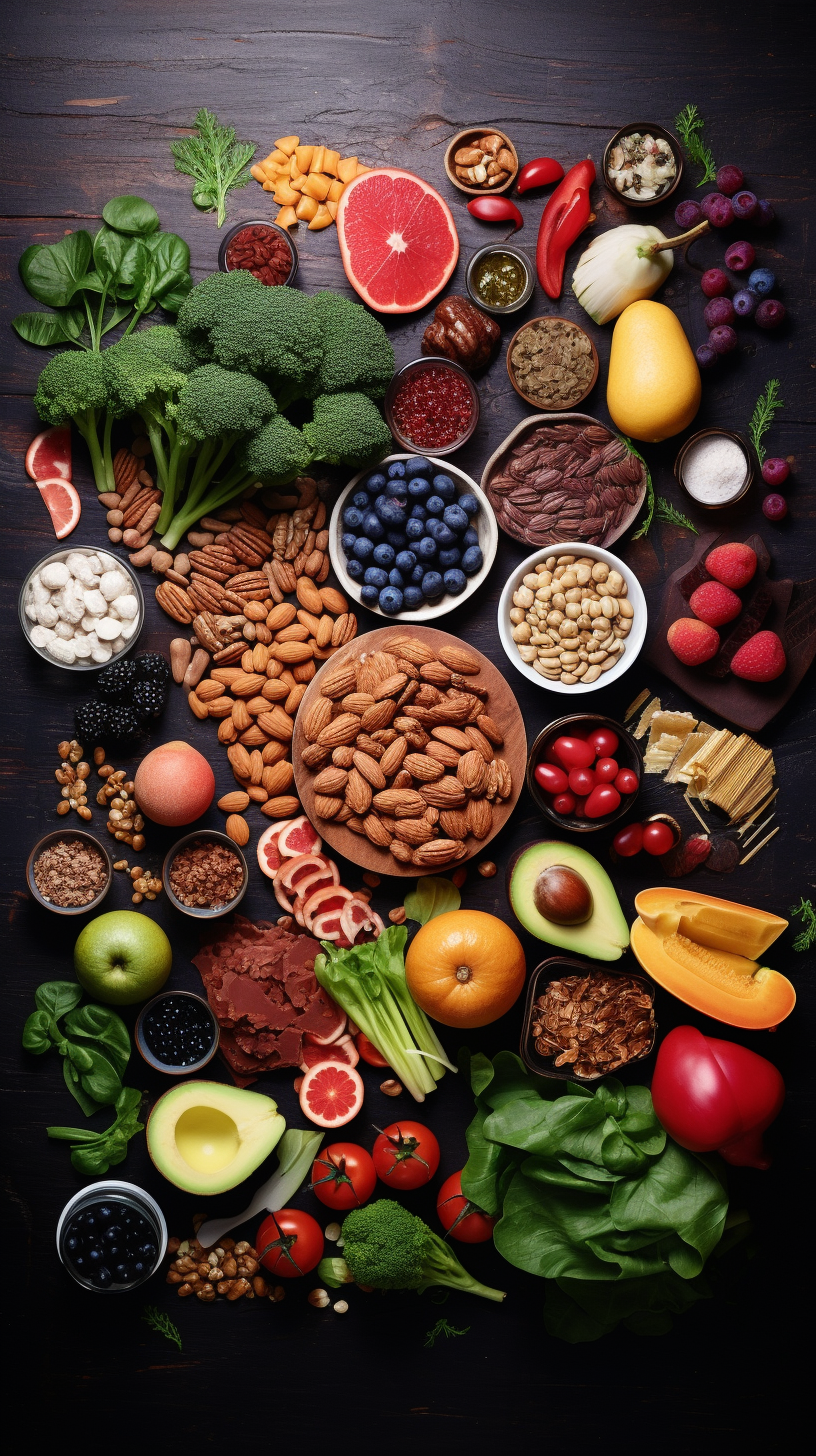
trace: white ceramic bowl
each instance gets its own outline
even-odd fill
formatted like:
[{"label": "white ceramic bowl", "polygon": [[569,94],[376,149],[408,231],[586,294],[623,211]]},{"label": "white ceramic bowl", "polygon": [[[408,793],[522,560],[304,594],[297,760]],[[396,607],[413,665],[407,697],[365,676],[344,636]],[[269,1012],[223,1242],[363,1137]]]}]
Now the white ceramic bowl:
[{"label": "white ceramic bowl", "polygon": [[[456,596],[448,594],[413,611],[405,611],[394,617],[382,612],[377,606],[367,608],[374,614],[381,617],[384,623],[427,622],[445,615],[470,598],[486,580],[496,555],[498,540],[498,527],[493,509],[485,494],[472,478],[448,460],[427,455],[422,457],[429,461],[437,473],[448,474],[454,481],[460,494],[473,494],[479,502],[479,512],[474,522],[483,556],[483,564],[479,572],[469,578],[463,592]],[[412,460],[421,452],[391,454],[392,455],[354,476],[335,505],[330,522],[329,539],[329,554],[334,571],[345,593],[361,604],[361,584],[351,578],[346,569],[346,557],[341,544],[343,511],[361,480],[375,471],[384,470],[391,462]]]},{"label": "white ceramic bowl", "polygon": [[[41,658],[52,666],[69,671],[97,671],[122,659],[136,646],[144,624],[145,608],[143,592],[136,573],[128,562],[104,547],[95,547],[77,544],[57,548],[38,561],[28,572],[21,588],[18,601],[18,614],[21,627],[28,644]],[[37,646],[31,639],[31,630],[36,624],[27,617],[25,610],[29,585],[34,575],[46,566],[56,562],[65,562],[73,552],[88,556],[101,554],[115,561],[116,567],[127,579],[138,604],[135,628],[123,648],[111,655],[105,663],[96,662],[87,657],[69,664],[60,662],[49,654],[44,647]]]},{"label": "white ceramic bowl", "polygon": [[[505,653],[516,669],[529,680],[542,688],[574,699],[610,685],[618,680],[634,663],[643,647],[647,623],[647,606],[641,586],[634,572],[614,554],[598,546],[567,542],[541,549],[521,562],[508,579],[501,596],[498,612],[498,630]],[[538,563],[553,555],[568,555],[592,557],[620,573],[627,585],[627,595],[634,609],[633,626],[626,640],[626,648],[617,664],[591,684],[576,683],[572,685],[546,679],[523,661],[512,638],[512,624],[509,616],[513,595],[522,583],[524,577]]]}]

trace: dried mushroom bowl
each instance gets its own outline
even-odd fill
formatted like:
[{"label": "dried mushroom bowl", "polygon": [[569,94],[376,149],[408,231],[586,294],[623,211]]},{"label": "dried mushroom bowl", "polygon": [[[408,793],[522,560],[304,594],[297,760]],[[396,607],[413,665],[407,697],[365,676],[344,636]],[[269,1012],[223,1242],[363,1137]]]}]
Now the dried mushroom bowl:
[{"label": "dried mushroom bowl", "polygon": [[569,319],[555,316],[541,316],[530,320],[520,327],[511,339],[506,353],[506,365],[511,384],[521,398],[538,409],[560,411],[573,408],[584,400],[594,388],[599,372],[599,358],[593,341],[581,327]]},{"label": "dried mushroom bowl", "polygon": [[589,1086],[606,1075],[615,1075],[648,1056],[654,1048],[657,1029],[654,1013],[655,985],[644,975],[567,957],[554,956],[537,965],[529,980],[520,1047],[521,1057],[528,1069],[536,1075]]}]

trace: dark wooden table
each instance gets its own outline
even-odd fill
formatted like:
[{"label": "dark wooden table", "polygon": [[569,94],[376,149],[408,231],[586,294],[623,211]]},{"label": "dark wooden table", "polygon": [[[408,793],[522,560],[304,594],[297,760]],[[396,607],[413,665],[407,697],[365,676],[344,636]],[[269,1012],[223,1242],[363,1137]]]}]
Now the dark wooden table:
[{"label": "dark wooden table", "polygon": [[[474,221],[443,175],[446,140],[468,122],[492,122],[510,132],[522,157],[600,158],[608,135],[629,118],[651,117],[667,125],[686,102],[697,101],[717,160],[739,162],[756,192],[773,200],[780,221],[761,243],[761,261],[777,270],[791,319],[778,337],[741,327],[739,351],[706,381],[699,421],[743,429],[765,380],[779,376],[786,408],[770,439],[773,453],[796,456],[788,519],[779,527],[762,522],[759,487],[723,524],[764,533],[779,575],[813,576],[813,371],[816,365],[808,227],[812,194],[812,108],[805,75],[808,6],[604,3],[472,5],[311,3],[285,11],[257,0],[47,4],[34,0],[9,12],[0,69],[4,99],[2,438],[4,708],[2,885],[9,931],[4,965],[5,1299],[14,1386],[29,1381],[34,1401],[16,1409],[28,1429],[79,1442],[90,1431],[123,1450],[146,1439],[165,1452],[233,1442],[253,1448],[332,1435],[332,1446],[491,1450],[500,1439],[567,1440],[571,1448],[626,1450],[632,1441],[712,1451],[782,1441],[796,1395],[794,1323],[810,1324],[798,1290],[809,1261],[808,1205],[802,1197],[812,1155],[806,1030],[813,1027],[814,991],[808,957],[792,954],[789,929],[771,960],[798,983],[799,1007],[777,1034],[734,1037],[772,1057],[787,1078],[788,1104],[771,1136],[776,1160],[770,1172],[733,1171],[733,1206],[749,1208],[756,1230],[754,1260],[735,1258],[713,1301],[699,1305],[658,1341],[619,1333],[591,1346],[569,1347],[544,1334],[541,1285],[503,1263],[489,1245],[464,1256],[478,1275],[509,1290],[503,1308],[455,1296],[443,1312],[468,1335],[428,1350],[422,1342],[441,1312],[427,1298],[352,1295],[346,1318],[312,1309],[295,1283],[284,1304],[205,1308],[177,1300],[159,1279],[132,1298],[96,1299],[79,1291],[59,1269],[53,1242],[58,1212],[81,1182],[44,1128],[75,1116],[55,1055],[39,1062],[20,1051],[20,1032],[39,981],[70,976],[75,924],[38,911],[25,894],[24,865],[30,846],[55,823],[55,745],[70,732],[81,683],[25,649],[15,615],[22,575],[54,543],[44,509],[22,466],[37,423],[30,396],[46,356],[14,337],[7,321],[28,304],[15,268],[24,247],[98,222],[106,198],[125,191],[144,195],[191,245],[196,279],[216,267],[216,222],[191,207],[189,181],[173,171],[168,146],[205,103],[266,152],[284,132],[419,172],[450,198],[463,249],[453,287],[463,289],[462,264],[493,232]],[[778,837],[727,882],[699,871],[693,885],[780,913],[813,887],[813,704],[807,680],[762,738],[774,748],[779,774]],[[494,615],[502,582],[524,549],[503,537],[489,590],[444,622],[507,669],[532,735],[561,707],[513,673],[499,647]],[[501,357],[481,383],[481,426],[457,462],[474,474],[526,409],[510,387]],[[664,578],[689,552],[689,533],[656,523],[648,539],[622,545],[655,610]],[[442,1141],[442,1175],[462,1166],[472,1101],[461,1080],[449,1076],[424,1112]],[[172,1232],[185,1236],[200,1202],[171,1188],[151,1166],[140,1136],[119,1171],[160,1198]],[[299,234],[301,287],[347,289],[334,230]],[[182,736],[211,753],[221,793],[232,781],[211,725],[194,722],[177,692],[153,741]],[[664,292],[695,345],[705,336],[696,272],[678,265]],[[159,901],[151,909],[174,942],[173,985],[197,987],[194,934]],[[677,707],[690,706],[640,664],[619,685],[596,696],[597,708],[616,714],[646,685]],[[77,540],[104,544],[106,527],[79,447],[74,467],[85,505]],[[527,797],[490,853],[499,862],[543,829]],[[507,915],[504,881],[470,874],[463,904]],[[399,364],[415,357],[430,312],[389,323]],[[183,1332],[182,1354],[141,1322],[147,1300],[168,1309]],[[670,472],[678,441],[647,450],[658,491],[682,506]],[[519,1009],[470,1041],[490,1052],[518,1045]],[[662,1030],[688,1020],[717,1035],[722,1029],[661,994],[657,1011]],[[617,872],[616,883],[627,915],[650,870],[640,859]],[[584,407],[606,420],[604,388],[611,330],[590,327],[601,354],[600,382]],[[374,1074],[357,1135],[403,1108],[381,1097]],[[172,628],[151,598],[141,646],[166,651]],[[267,211],[254,184],[229,200],[230,221]],[[244,909],[257,919],[270,912],[270,886],[254,871]],[[261,1083],[300,1122],[290,1072]],[[541,200],[525,201],[522,246],[534,246]],[[676,809],[680,794],[650,784],[644,807]],[[599,187],[595,204],[601,229],[623,215]],[[714,235],[697,247],[698,263],[720,263],[724,242]],[[151,830],[145,861],[156,866],[171,833]],[[157,1096],[162,1084],[137,1066],[129,1077]],[[385,883],[375,902],[383,913],[402,898]],[[212,1201],[213,1212],[241,1206],[241,1191]],[[126,907],[125,885],[118,881],[105,908]],[[432,1191],[411,1205],[433,1220]],[[654,221],[672,231],[671,208],[656,208]],[[562,311],[588,324],[568,293]],[[525,942],[531,968],[545,948]],[[537,288],[530,312],[551,307]]]}]

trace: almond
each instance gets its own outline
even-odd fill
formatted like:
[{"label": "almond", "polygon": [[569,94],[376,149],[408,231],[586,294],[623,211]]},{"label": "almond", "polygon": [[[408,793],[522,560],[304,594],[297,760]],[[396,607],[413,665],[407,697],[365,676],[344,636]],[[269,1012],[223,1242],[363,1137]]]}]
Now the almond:
[{"label": "almond", "polygon": [[419,678],[419,671],[417,667],[406,659],[397,657],[397,664],[398,671],[403,672],[409,680],[418,682]]},{"label": "almond", "polygon": [[226,745],[234,743],[238,735],[238,731],[230,718],[220,720],[217,732],[218,741]]},{"label": "almond", "polygon": [[320,732],[331,722],[332,710],[331,701],[328,697],[320,696],[315,699],[306,713],[303,720],[303,731],[308,743],[312,744],[318,741]]},{"label": "almond", "polygon": [[224,696],[213,699],[206,704],[207,712],[208,716],[212,718],[223,718],[228,717],[231,713],[233,705],[233,698]]},{"label": "almond", "polygon": [[422,817],[421,819],[405,819],[398,822],[395,831],[396,838],[412,846],[417,846],[429,841],[435,837],[435,829]]},{"label": "almond", "polygon": [[432,729],[431,736],[438,741],[462,752],[467,752],[471,749],[472,745],[465,732],[453,727],[443,726],[437,726]]},{"label": "almond", "polygon": [[430,710],[428,720],[433,725],[446,725],[465,724],[469,719],[473,706],[472,699],[459,694],[454,694],[446,697],[438,704]]},{"label": "almond", "polygon": [[336,614],[348,612],[348,602],[340,591],[332,587],[320,586],[319,593],[322,607],[327,611]]},{"label": "almond", "polygon": [[334,719],[323,728],[319,734],[317,741],[320,745],[330,748],[343,744],[352,742],[357,736],[360,726],[360,719],[354,714],[342,714]]},{"label": "almond", "polygon": [[440,662],[433,661],[424,665],[420,668],[419,675],[424,681],[438,687],[448,687],[452,676],[452,670]]},{"label": "almond", "polygon": [[243,675],[243,669],[236,667],[225,667],[221,668],[211,668],[210,677],[214,680],[226,686],[230,686],[234,679]]},{"label": "almond", "polygon": [[290,819],[302,813],[302,808],[297,798],[292,795],[279,795],[270,798],[261,807],[261,812],[274,820]]},{"label": "almond", "polygon": [[407,675],[402,672],[397,672],[382,680],[373,690],[373,695],[376,702],[395,696],[402,691],[408,680]]},{"label": "almond", "polygon": [[396,714],[396,704],[390,699],[386,698],[365,710],[360,721],[361,726],[364,731],[369,733],[382,728],[388,727]]},{"label": "almond", "polygon": [[289,761],[282,761],[272,765],[264,763],[262,773],[261,782],[268,795],[272,796],[284,793],[292,784],[294,777],[294,767]]},{"label": "almond", "polygon": [[397,658],[388,652],[378,650],[364,659],[359,665],[359,671],[357,681],[358,690],[373,693],[380,682],[397,673]]},{"label": "almond", "polygon": [[394,729],[400,733],[405,734],[417,731],[420,726],[417,719],[409,716],[399,716],[394,718],[393,725]]},{"label": "almond", "polygon": [[256,723],[239,735],[241,743],[249,747],[259,747],[265,745],[268,740],[268,736],[264,730]]},{"label": "almond", "polygon": [[257,696],[246,700],[242,699],[238,700],[241,705],[245,704],[246,712],[252,717],[268,710],[269,706],[269,700],[265,697],[261,696]]},{"label": "almond", "polygon": [[[367,754],[379,762],[385,751],[383,745],[378,742],[374,737],[364,733],[359,733],[355,742],[356,742],[356,749]],[[352,753],[356,750],[352,749]]]},{"label": "almond", "polygon": [[386,814],[393,814],[395,818],[418,817],[423,813],[426,806],[426,800],[417,792],[408,788],[390,788],[375,794],[373,801],[375,808]]},{"label": "almond", "polygon": [[331,617],[325,613],[318,620],[315,629],[315,638],[319,649],[325,649],[331,644],[333,627],[333,623]]},{"label": "almond", "polygon": [[367,838],[373,843],[382,847],[389,847],[392,837],[376,814],[370,813],[363,819],[363,828]]},{"label": "almond", "polygon": [[365,830],[363,820],[357,816],[352,815],[346,822],[347,827],[353,832],[361,835],[365,835]]},{"label": "almond", "polygon": [[342,645],[347,639],[346,635],[349,627],[350,615],[346,612],[338,616],[333,624],[330,639],[330,645],[336,648]]},{"label": "almond", "polygon": [[320,591],[308,576],[302,576],[297,580],[296,593],[297,599],[304,608],[318,616],[322,614],[324,603]]},{"label": "almond", "polygon": [[414,849],[412,856],[414,863],[423,866],[433,866],[447,863],[451,860],[459,857],[460,846],[458,842],[450,839],[434,839]]},{"label": "almond", "polygon": [[345,801],[355,815],[361,816],[366,814],[372,804],[372,787],[368,780],[354,767],[348,773],[345,789]]},{"label": "almond", "polygon": [[315,793],[314,802],[314,810],[317,816],[322,819],[333,819],[336,817],[343,805],[343,800],[339,798]]},{"label": "almond", "polygon": [[337,814],[334,822],[339,823],[346,823],[350,818],[355,817],[352,810],[348,804],[344,802]]},{"label": "almond", "polygon": [[203,720],[209,716],[207,705],[199,699],[194,691],[190,691],[187,699],[188,705],[193,713],[199,720]]},{"label": "almond", "polygon": [[[425,811],[423,817],[426,822],[432,826],[436,825],[439,821],[440,817],[440,810],[435,806],[428,806]],[[454,813],[459,811],[448,811]]]},{"label": "almond", "polygon": [[353,766],[354,748],[352,745],[341,745],[332,750],[331,756],[332,763],[337,767],[347,770]]},{"label": "almond", "polygon": [[495,748],[503,746],[504,740],[502,734],[492,718],[489,715],[481,714],[475,719],[475,725]]},{"label": "almond", "polygon": [[227,751],[227,757],[235,773],[241,778],[249,779],[251,774],[251,759],[248,751],[238,743],[230,746]]},{"label": "almond", "polygon": [[358,749],[354,754],[353,761],[354,767],[359,773],[374,789],[379,790],[386,789],[386,776],[377,760],[368,754]]},{"label": "almond", "polygon": [[257,725],[267,736],[287,742],[291,740],[294,728],[293,721],[279,705],[274,705],[270,710],[259,715],[257,719]]},{"label": "almond", "polygon": [[270,650],[268,646],[260,642],[256,641],[252,651],[252,663],[254,671],[265,674],[270,655]]},{"label": "almond", "polygon": [[406,756],[404,762],[405,769],[416,779],[423,783],[433,782],[443,778],[446,766],[426,754],[412,753]]},{"label": "almond", "polygon": [[402,766],[408,750],[408,744],[405,737],[397,736],[385,750],[379,762],[379,766],[386,779],[392,777]]},{"label": "almond", "polygon": [[321,795],[337,796],[341,795],[345,789],[348,778],[348,771],[332,765],[322,769],[315,778],[313,784],[314,792]]},{"label": "almond", "polygon": [[496,766],[498,774],[497,794],[500,799],[506,799],[512,794],[512,777],[510,768],[506,761],[499,757],[496,761]]},{"label": "almond", "polygon": [[424,683],[417,691],[414,696],[413,701],[415,707],[427,709],[433,708],[444,701],[444,696],[440,689],[429,683]]},{"label": "almond", "polygon": [[470,801],[467,807],[466,815],[468,830],[477,840],[483,840],[488,837],[492,830],[493,824],[493,812],[491,804],[486,798],[477,798]]},{"label": "almond", "polygon": [[320,688],[323,695],[328,698],[342,698],[357,688],[358,682],[358,663],[351,661],[342,665],[324,670],[325,675],[321,679]]},{"label": "almond", "polygon": [[274,655],[277,660],[288,665],[303,663],[313,657],[313,649],[307,642],[287,641],[274,646]]},{"label": "almond", "polygon": [[462,647],[451,644],[445,644],[438,652],[439,660],[454,671],[467,675],[477,675],[480,671],[480,662]]},{"label": "almond", "polygon": [[493,749],[490,743],[481,730],[469,724],[464,730],[466,736],[474,749],[479,751],[487,764],[493,759]]},{"label": "almond", "polygon": [[397,839],[393,839],[389,846],[391,853],[398,862],[405,863],[411,863],[413,860],[413,851],[411,847],[405,843]]},{"label": "almond", "polygon": [[285,700],[290,690],[287,684],[282,678],[268,678],[261,690],[261,696],[269,702],[281,702]]},{"label": "almond", "polygon": [[227,819],[225,826],[225,833],[239,846],[243,846],[248,843],[250,836],[249,826],[241,814],[231,813]]},{"label": "almond", "polygon": [[229,814],[240,813],[247,808],[250,801],[247,792],[236,790],[223,795],[218,801],[218,808]]},{"label": "almond", "polygon": [[437,806],[441,809],[459,807],[465,803],[467,796],[460,782],[452,776],[445,776],[437,782],[423,785],[419,792],[425,803]]},{"label": "almond", "polygon": [[282,761],[287,759],[289,751],[288,745],[280,741],[271,741],[263,746],[262,753],[262,761],[265,766],[270,765],[274,765]]},{"label": "almond", "polygon": [[459,809],[442,809],[439,815],[439,824],[443,833],[451,839],[462,840],[466,838],[469,831],[467,811]]},{"label": "almond", "polygon": [[373,705],[375,700],[371,694],[359,693],[351,693],[342,699],[341,706],[344,711],[349,712],[353,712],[361,716],[365,710]]},{"label": "almond", "polygon": [[308,745],[301,752],[301,761],[308,767],[312,769],[318,768],[325,764],[330,755],[330,749],[318,743]]},{"label": "almond", "polygon": [[229,685],[234,696],[247,699],[260,693],[266,681],[266,675],[254,672],[250,673],[240,672]]},{"label": "almond", "polygon": [[473,749],[463,755],[459,762],[456,775],[463,788],[474,795],[479,795],[484,792],[487,780],[487,766],[483,756],[477,749]]},{"label": "almond", "polygon": [[[370,737],[371,741],[377,743],[380,747],[383,750],[396,740],[399,735],[392,727],[372,731]],[[374,756],[378,757],[381,755],[376,754]]]},{"label": "almond", "polygon": [[284,703],[284,709],[288,716],[293,717],[296,715],[306,691],[307,685],[296,683],[294,687],[290,690],[289,694]]},{"label": "almond", "polygon": [[205,678],[198,683],[195,690],[198,697],[202,702],[207,703],[223,695],[224,685],[217,681],[211,678]]},{"label": "almond", "polygon": [[265,788],[261,785],[252,785],[247,791],[249,797],[251,801],[259,805],[263,805],[269,796]]},{"label": "almond", "polygon": [[499,771],[495,760],[487,765],[488,774],[485,792],[488,799],[494,799],[498,790],[499,780]]},{"label": "almond", "polygon": [[273,633],[289,626],[296,618],[296,609],[292,603],[282,602],[270,610],[266,618],[266,626]]},{"label": "almond", "polygon": [[431,647],[419,639],[408,636],[399,636],[387,641],[386,650],[398,657],[403,657],[418,666],[427,664],[434,660],[436,655]]},{"label": "almond", "polygon": [[394,789],[413,789],[414,785],[412,776],[408,770],[403,767],[398,772],[393,779],[390,787]]}]

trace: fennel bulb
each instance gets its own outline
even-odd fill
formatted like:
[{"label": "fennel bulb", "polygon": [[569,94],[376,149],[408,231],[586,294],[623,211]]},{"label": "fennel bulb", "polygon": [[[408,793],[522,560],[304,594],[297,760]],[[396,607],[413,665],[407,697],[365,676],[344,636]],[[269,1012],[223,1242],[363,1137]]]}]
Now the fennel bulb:
[{"label": "fennel bulb", "polygon": [[630,303],[651,297],[668,277],[673,265],[673,247],[691,240],[708,227],[707,222],[676,238],[667,239],[657,227],[649,225],[625,224],[612,229],[596,237],[578,261],[572,281],[572,289],[580,304],[596,323],[603,324],[618,316]]}]

